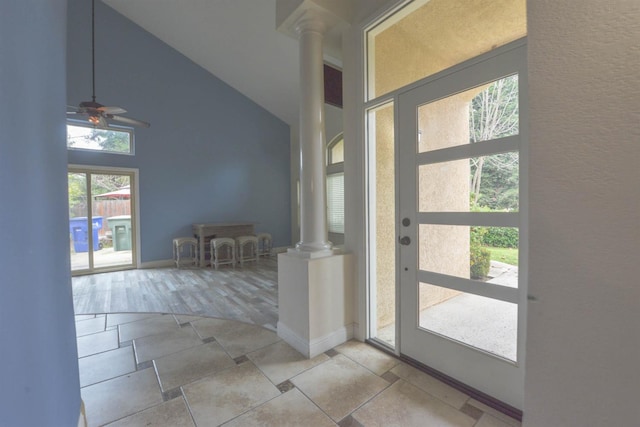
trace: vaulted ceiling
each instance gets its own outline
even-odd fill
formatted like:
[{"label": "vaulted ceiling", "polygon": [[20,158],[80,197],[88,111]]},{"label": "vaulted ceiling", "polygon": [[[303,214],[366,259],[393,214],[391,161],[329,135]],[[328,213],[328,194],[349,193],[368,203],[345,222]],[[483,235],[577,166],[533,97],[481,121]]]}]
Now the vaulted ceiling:
[{"label": "vaulted ceiling", "polygon": [[[287,123],[294,124],[298,118],[299,64],[298,42],[276,30],[276,0],[103,0],[106,4],[178,51]],[[328,40],[328,46],[336,43]],[[336,56],[334,45],[332,53]]]}]

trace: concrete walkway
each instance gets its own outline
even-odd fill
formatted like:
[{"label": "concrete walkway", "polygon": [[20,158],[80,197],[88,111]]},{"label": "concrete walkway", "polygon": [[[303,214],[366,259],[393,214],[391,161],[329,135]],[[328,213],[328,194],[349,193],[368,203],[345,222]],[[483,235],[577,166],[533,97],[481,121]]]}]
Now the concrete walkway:
[{"label": "concrete walkway", "polygon": [[[420,326],[441,335],[513,361],[517,360],[517,305],[471,294],[461,294],[420,312]],[[518,287],[518,267],[492,260],[488,283],[514,288]],[[380,330],[378,334],[379,339],[394,344],[395,324],[391,324]]]}]

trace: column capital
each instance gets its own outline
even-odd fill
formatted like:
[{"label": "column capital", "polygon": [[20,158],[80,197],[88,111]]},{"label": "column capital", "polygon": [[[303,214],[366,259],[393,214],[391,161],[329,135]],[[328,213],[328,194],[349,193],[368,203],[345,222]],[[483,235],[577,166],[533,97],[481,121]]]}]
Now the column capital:
[{"label": "column capital", "polygon": [[301,33],[308,31],[317,32],[323,34],[335,28],[347,25],[351,17],[351,2],[344,0],[277,0],[276,7],[276,23],[278,31],[297,39]]}]

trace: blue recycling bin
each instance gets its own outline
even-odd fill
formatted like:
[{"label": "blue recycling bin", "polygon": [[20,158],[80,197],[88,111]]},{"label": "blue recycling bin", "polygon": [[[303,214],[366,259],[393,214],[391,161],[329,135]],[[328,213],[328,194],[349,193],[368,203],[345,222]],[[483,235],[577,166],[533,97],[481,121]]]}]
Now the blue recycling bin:
[{"label": "blue recycling bin", "polygon": [[[88,252],[89,244],[88,234],[87,217],[77,217],[73,218],[70,218],[70,232],[72,236],[74,245],[74,249],[76,253],[84,252]],[[98,233],[103,224],[103,218],[100,216],[94,216],[92,219],[93,249],[95,251],[100,250]]]}]

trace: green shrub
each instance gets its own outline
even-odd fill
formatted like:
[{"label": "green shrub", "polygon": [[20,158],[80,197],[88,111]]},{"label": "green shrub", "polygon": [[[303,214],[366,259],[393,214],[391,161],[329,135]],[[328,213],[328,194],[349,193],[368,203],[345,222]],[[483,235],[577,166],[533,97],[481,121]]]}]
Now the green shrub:
[{"label": "green shrub", "polygon": [[519,233],[517,228],[499,227],[488,227],[482,237],[482,245],[505,248],[517,248],[519,240]]},{"label": "green shrub", "polygon": [[483,242],[485,237],[488,232],[488,227],[470,227],[470,275],[472,279],[481,279],[487,277],[489,272],[491,255],[489,250],[482,247]]},{"label": "green shrub", "polygon": [[470,249],[470,275],[472,279],[482,279],[487,277],[490,269],[490,264],[491,254],[489,250],[478,245],[472,245]]},{"label": "green shrub", "polygon": [[480,246],[484,244],[484,238],[487,232],[488,232],[488,228],[486,227],[470,227],[470,242],[471,246],[476,245]]}]

